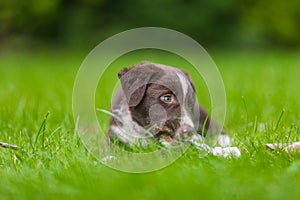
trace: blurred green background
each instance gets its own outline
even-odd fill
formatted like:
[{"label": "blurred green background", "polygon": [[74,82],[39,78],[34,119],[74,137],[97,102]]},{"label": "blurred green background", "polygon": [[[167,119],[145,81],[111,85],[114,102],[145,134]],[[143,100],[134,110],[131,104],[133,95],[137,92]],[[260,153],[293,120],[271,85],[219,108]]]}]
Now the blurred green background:
[{"label": "blurred green background", "polygon": [[155,26],[169,28],[182,32],[192,37],[205,47],[256,49],[265,48],[280,49],[291,49],[298,48],[300,43],[300,0],[281,1],[275,0],[254,1],[248,0],[229,0],[225,1],[211,0],[200,1],[196,0],[140,0],[136,1],[128,0],[31,0],[24,1],[14,0],[1,0],[0,5],[0,48],[19,47],[25,47],[34,48],[41,45],[58,47],[83,48],[90,49],[107,37],[122,31],[132,28],[148,26]]}]

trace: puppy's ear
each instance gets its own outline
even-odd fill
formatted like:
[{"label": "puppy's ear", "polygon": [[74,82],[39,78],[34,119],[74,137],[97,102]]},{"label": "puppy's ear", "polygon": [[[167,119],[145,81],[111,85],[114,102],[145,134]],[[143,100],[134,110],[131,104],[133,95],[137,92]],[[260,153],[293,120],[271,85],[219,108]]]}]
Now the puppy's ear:
[{"label": "puppy's ear", "polygon": [[[133,67],[129,68],[125,68],[121,70],[118,74],[118,76],[121,82],[122,86],[123,89],[127,99],[128,105],[130,107],[135,107],[140,103],[144,96],[147,86],[148,85],[143,85],[139,87],[134,91],[130,91],[130,88],[135,86],[132,85],[134,84],[138,84],[136,70],[132,70],[132,72],[133,73],[128,73],[131,69],[135,68]],[[130,94],[131,92],[131,95],[127,95]],[[125,75],[127,73],[129,74]]]},{"label": "puppy's ear", "polygon": [[140,103],[143,98],[144,97],[147,86],[148,85],[144,85],[138,88],[138,89],[134,91],[130,97],[129,101],[128,102],[129,107],[135,107]]},{"label": "puppy's ear", "polygon": [[129,68],[125,68],[121,70],[118,74],[119,80],[120,78],[121,85],[127,100],[129,107],[134,107],[138,105],[140,103],[144,96],[147,88],[148,83],[149,84],[152,77],[155,73],[159,73],[156,68],[154,64],[150,63],[142,63],[140,64]]},{"label": "puppy's ear", "polygon": [[134,66],[123,68],[120,72],[119,70],[118,77],[120,80],[121,78],[121,77],[131,70],[134,69],[133,71],[134,71],[138,70],[134,68],[138,68],[142,66],[146,66],[144,70],[146,71],[153,67],[153,63],[151,63],[147,61],[144,61],[142,62],[141,63],[137,65],[132,65]]},{"label": "puppy's ear", "polygon": [[119,79],[125,74],[133,68],[131,67],[129,68],[123,68],[120,72],[119,70],[118,77]]},{"label": "puppy's ear", "polygon": [[196,92],[195,87],[191,79],[189,74],[187,74],[189,73],[183,70],[181,70],[188,80],[190,84],[194,91],[195,92]]}]

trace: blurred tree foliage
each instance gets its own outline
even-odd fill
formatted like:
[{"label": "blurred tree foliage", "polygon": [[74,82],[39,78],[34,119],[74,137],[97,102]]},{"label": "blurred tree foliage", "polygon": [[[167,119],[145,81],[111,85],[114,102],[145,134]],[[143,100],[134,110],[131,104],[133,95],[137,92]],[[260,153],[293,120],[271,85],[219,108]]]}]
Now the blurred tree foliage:
[{"label": "blurred tree foliage", "polygon": [[300,43],[300,0],[290,0],[286,1],[272,0],[255,1],[249,0],[228,0],[224,1],[210,0],[121,0],[30,0],[23,1],[16,0],[0,0],[0,42],[9,40],[13,38],[20,38],[31,41],[36,40],[62,44],[83,45],[89,45],[94,44],[115,33],[132,28],[147,26],[157,26],[175,29],[191,36],[203,44],[221,45],[229,46],[243,44],[251,45],[268,46],[278,45],[286,47],[298,47]]}]

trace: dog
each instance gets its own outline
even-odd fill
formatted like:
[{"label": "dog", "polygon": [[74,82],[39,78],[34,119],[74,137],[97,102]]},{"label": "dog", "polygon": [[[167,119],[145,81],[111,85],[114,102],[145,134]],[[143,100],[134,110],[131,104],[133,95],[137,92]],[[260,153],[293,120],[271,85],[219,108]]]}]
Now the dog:
[{"label": "dog", "polygon": [[150,142],[157,142],[167,146],[171,146],[179,142],[186,141],[194,137],[201,138],[205,137],[209,134],[216,134],[221,133],[218,140],[221,146],[230,146],[231,140],[218,126],[210,117],[205,109],[196,101],[196,90],[189,74],[185,71],[174,67],[148,62],[143,62],[131,67],[122,69],[117,75],[120,80],[121,86],[115,94],[112,101],[111,110],[112,115],[110,119],[108,134],[110,141],[116,140],[123,144],[131,146],[140,144],[144,147]]}]

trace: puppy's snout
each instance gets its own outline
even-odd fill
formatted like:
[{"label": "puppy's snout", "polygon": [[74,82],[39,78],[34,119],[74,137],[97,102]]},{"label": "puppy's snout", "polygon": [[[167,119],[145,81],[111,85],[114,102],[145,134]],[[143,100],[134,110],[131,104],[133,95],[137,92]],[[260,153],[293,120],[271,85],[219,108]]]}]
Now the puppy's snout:
[{"label": "puppy's snout", "polygon": [[192,136],[192,135],[194,131],[194,130],[191,126],[187,125],[183,124],[185,125],[183,125],[176,131],[175,136],[176,139],[185,140]]},{"label": "puppy's snout", "polygon": [[193,131],[192,127],[188,125],[184,125],[180,127],[180,130],[182,134],[191,134]]}]

